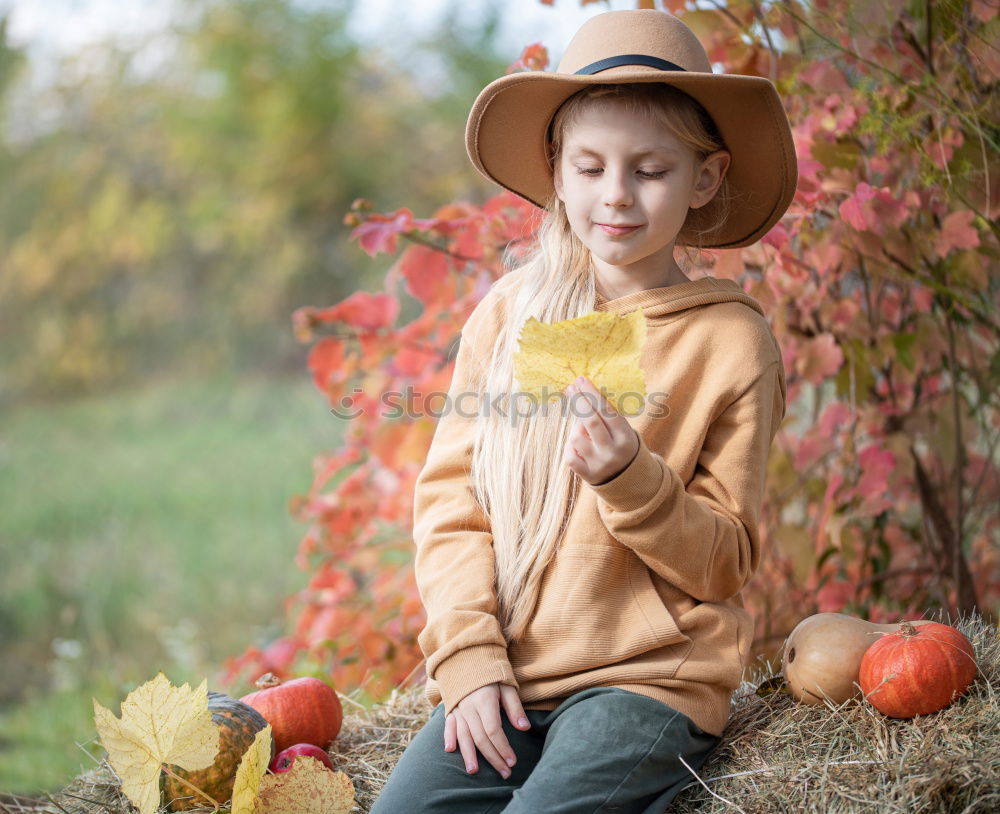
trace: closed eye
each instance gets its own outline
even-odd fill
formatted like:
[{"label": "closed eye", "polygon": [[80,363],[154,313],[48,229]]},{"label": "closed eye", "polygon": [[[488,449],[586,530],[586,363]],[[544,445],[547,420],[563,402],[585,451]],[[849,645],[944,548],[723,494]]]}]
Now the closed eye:
[{"label": "closed eye", "polygon": [[[662,171],[648,172],[639,170],[637,173],[644,178],[657,179],[662,177],[667,174],[668,171]],[[601,172],[601,168],[578,168],[577,169],[578,174],[594,176]]]}]

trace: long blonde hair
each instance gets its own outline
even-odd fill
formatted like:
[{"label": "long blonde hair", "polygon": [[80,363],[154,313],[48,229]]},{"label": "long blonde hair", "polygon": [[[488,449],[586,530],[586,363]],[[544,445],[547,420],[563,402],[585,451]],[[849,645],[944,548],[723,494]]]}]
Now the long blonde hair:
[{"label": "long blonde hair", "polygon": [[[545,208],[536,248],[519,264],[508,252],[502,259],[508,270],[523,269],[520,286],[511,293],[502,276],[493,287],[498,295],[505,298],[508,315],[482,373],[482,385],[491,400],[502,393],[503,410],[480,411],[477,417],[470,476],[473,494],[490,521],[494,548],[498,617],[508,643],[520,640],[534,611],[543,571],[557,549],[580,489],[576,475],[563,462],[563,452],[573,425],[572,414],[566,409],[529,402],[524,396],[515,398],[513,363],[521,327],[530,315],[547,324],[588,314],[595,306],[596,280],[590,252],[573,233],[562,202],[553,193]],[[566,100],[553,117],[549,144],[550,167],[558,164],[566,130],[582,112],[595,105],[614,104],[654,117],[681,142],[694,150],[697,162],[725,146],[706,110],[689,95],[662,83],[589,85]],[[678,247],[702,246],[725,220],[732,196],[725,177],[712,201],[697,209],[691,209],[674,245]]]}]

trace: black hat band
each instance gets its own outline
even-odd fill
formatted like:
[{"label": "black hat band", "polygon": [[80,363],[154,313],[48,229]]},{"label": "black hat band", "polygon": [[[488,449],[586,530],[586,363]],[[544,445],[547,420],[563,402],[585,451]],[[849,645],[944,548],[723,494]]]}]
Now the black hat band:
[{"label": "black hat band", "polygon": [[687,71],[682,67],[665,59],[643,54],[623,54],[602,59],[589,64],[574,72],[574,75],[585,75],[594,74],[615,67],[630,65],[644,65],[668,71]]}]

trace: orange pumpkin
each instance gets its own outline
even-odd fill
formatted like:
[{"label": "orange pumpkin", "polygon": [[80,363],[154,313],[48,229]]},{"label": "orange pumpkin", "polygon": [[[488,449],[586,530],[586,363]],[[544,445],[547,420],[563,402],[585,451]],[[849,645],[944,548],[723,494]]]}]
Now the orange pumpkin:
[{"label": "orange pumpkin", "polygon": [[339,733],[343,716],[341,703],[334,689],[328,684],[316,678],[304,677],[283,682],[272,673],[266,673],[255,682],[258,690],[242,697],[241,701],[256,709],[271,725],[275,748],[279,752],[295,744],[308,743],[326,749]]},{"label": "orange pumpkin", "polygon": [[898,632],[887,635],[876,641],[866,650],[860,665],[859,683],[866,698],[878,710],[889,717],[906,718],[935,712],[951,704],[954,699],[965,693],[977,673],[975,652],[967,637],[951,626],[934,622],[915,627],[904,620]]}]

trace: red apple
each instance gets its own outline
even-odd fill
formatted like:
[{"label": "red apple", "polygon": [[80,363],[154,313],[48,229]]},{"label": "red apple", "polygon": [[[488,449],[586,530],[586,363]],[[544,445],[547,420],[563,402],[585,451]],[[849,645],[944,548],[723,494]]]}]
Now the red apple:
[{"label": "red apple", "polygon": [[296,758],[300,756],[305,756],[317,759],[332,771],[334,767],[326,751],[312,744],[306,743],[299,743],[285,749],[276,755],[269,767],[273,773],[283,773],[290,770]]}]

